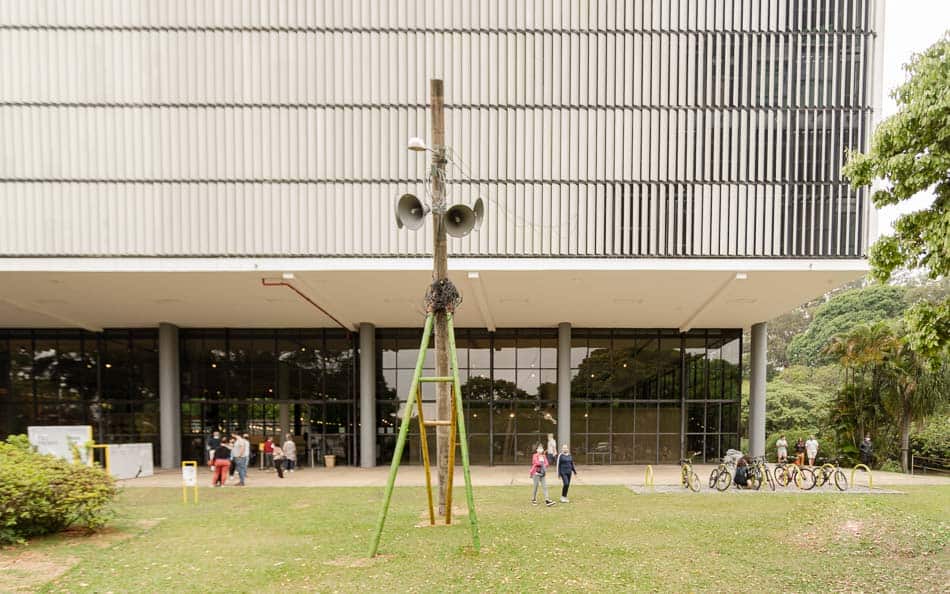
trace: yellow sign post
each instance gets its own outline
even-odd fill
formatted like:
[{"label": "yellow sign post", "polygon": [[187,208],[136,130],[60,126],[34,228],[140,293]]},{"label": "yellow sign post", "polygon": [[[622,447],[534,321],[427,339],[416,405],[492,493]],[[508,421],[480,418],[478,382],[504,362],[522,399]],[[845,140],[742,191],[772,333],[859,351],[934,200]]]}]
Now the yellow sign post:
[{"label": "yellow sign post", "polygon": [[183,503],[187,503],[187,491],[188,487],[193,487],[194,503],[197,504],[198,500],[197,471],[197,461],[181,461],[182,483],[182,491]]},{"label": "yellow sign post", "polygon": [[104,468],[107,474],[110,474],[111,467],[110,460],[110,449],[108,444],[97,444],[91,440],[90,441],[87,447],[92,451],[89,456],[89,461],[90,467],[93,463],[93,454],[95,449],[102,449],[104,453]]}]

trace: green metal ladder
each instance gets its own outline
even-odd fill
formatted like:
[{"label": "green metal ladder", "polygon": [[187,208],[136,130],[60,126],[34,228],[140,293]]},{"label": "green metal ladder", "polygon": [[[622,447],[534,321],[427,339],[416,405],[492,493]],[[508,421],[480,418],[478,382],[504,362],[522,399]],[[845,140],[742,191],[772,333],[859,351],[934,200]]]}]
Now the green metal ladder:
[{"label": "green metal ladder", "polygon": [[[431,338],[434,321],[434,313],[427,314],[420,348],[396,444],[383,501],[369,553],[371,558],[376,555],[390,504],[396,477],[404,449],[414,405],[417,409],[422,454],[424,463],[430,525],[435,524],[429,457],[425,427],[450,426],[448,471],[446,491],[445,522],[451,525],[452,501],[456,440],[456,430],[461,453],[469,519],[474,549],[479,551],[480,543],[471,479],[468,447],[461,393],[452,313],[446,312],[448,343],[450,354],[452,375],[427,377],[422,375],[425,357]],[[421,399],[421,383],[440,382],[451,383],[453,387],[452,412],[449,419],[425,421]]]}]

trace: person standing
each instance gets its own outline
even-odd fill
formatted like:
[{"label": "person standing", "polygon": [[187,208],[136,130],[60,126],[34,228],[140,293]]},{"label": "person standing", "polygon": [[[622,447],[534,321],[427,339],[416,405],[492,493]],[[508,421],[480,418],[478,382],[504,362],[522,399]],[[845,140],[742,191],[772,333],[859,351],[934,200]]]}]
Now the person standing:
[{"label": "person standing", "polygon": [[208,462],[213,471],[214,450],[220,445],[221,441],[219,431],[214,430],[211,435],[207,440],[206,445],[206,450]]},{"label": "person standing", "polygon": [[237,432],[233,432],[232,437],[234,441],[232,448],[232,459],[234,460],[239,480],[238,486],[245,486],[249,456],[250,445],[248,441]]},{"label": "person standing", "polygon": [[860,453],[861,463],[869,467],[871,467],[873,448],[870,436],[866,435],[861,443],[859,447]]},{"label": "person standing", "polygon": [[780,463],[787,463],[787,457],[788,443],[785,437],[785,435],[781,435],[776,443],[777,451],[777,461]]},{"label": "person standing", "polygon": [[265,436],[265,440],[263,443],[262,454],[263,452],[263,459],[262,463],[264,467],[269,469],[273,462],[273,449],[274,445],[273,441],[270,436]]},{"label": "person standing", "polygon": [[805,443],[803,439],[799,438],[796,443],[795,447],[796,457],[795,464],[799,466],[803,466],[805,459]]},{"label": "person standing", "polygon": [[280,479],[284,478],[283,470],[284,458],[284,452],[280,447],[276,445],[272,445],[272,451],[271,455],[273,462],[273,466],[277,472]]},{"label": "person standing", "polygon": [[230,464],[231,449],[227,447],[226,439],[220,439],[218,445],[212,452],[211,465],[214,472],[212,486],[217,487],[225,485],[227,481],[227,475]]},{"label": "person standing", "polygon": [[532,466],[529,475],[533,480],[533,491],[531,503],[537,505],[537,494],[539,483],[542,487],[545,504],[550,507],[556,504],[550,499],[545,477],[548,464],[545,449],[540,443],[536,449],[535,453],[532,457]]},{"label": "person standing", "polygon": [[556,468],[559,476],[562,482],[562,492],[560,500],[563,503],[570,503],[567,497],[572,475],[577,475],[575,466],[567,444],[563,444],[561,451],[556,460]]},{"label": "person standing", "polygon": [[554,465],[557,454],[557,445],[555,440],[553,434],[549,433],[547,435],[547,444],[546,453],[549,466],[550,465]]},{"label": "person standing", "polygon": [[805,448],[808,459],[809,466],[813,466],[819,449],[819,444],[813,434],[805,443]]},{"label": "person standing", "polygon": [[283,453],[286,459],[286,467],[289,472],[294,472],[296,460],[296,445],[291,434],[286,434],[286,440],[283,446]]}]

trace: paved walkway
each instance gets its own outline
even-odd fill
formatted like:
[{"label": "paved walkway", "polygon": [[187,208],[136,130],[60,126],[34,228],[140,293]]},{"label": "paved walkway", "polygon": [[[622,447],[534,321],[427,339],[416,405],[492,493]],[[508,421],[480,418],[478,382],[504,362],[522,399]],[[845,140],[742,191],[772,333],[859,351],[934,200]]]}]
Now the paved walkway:
[{"label": "paved walkway", "polygon": [[[387,466],[367,469],[351,467],[323,468],[303,468],[293,473],[285,473],[285,479],[279,479],[274,471],[249,470],[247,483],[249,487],[384,487],[390,470]],[[646,465],[613,465],[609,466],[578,466],[577,485],[610,485],[643,486]],[[531,485],[527,467],[515,466],[474,466],[471,471],[474,486],[486,486]],[[896,473],[874,471],[873,480],[876,487],[895,487],[917,485],[950,485],[950,478],[935,476],[912,476]],[[123,487],[181,487],[181,476],[178,470],[157,470],[155,476],[119,481]],[[422,466],[400,466],[397,482],[398,486],[423,486],[425,478]],[[659,465],[654,467],[656,485],[677,485],[679,481],[679,465]],[[708,478],[713,465],[698,465],[694,467],[703,484]],[[211,486],[211,473],[206,469],[199,469],[199,486]],[[455,472],[455,485],[464,485],[460,467]],[[857,472],[854,483],[867,485],[862,471]],[[847,470],[849,481],[852,474]]]}]

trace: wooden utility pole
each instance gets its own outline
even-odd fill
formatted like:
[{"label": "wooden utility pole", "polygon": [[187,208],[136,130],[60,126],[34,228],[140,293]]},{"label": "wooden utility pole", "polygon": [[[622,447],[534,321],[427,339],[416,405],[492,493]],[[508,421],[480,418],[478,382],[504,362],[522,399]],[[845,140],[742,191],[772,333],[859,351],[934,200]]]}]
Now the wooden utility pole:
[{"label": "wooden utility pole", "polygon": [[[445,200],[445,174],[446,156],[444,124],[444,101],[443,80],[433,78],[430,82],[431,118],[432,122],[432,142],[431,195],[434,239],[433,281],[447,278],[447,244],[444,214],[446,209]],[[444,515],[445,510],[448,474],[450,428],[445,426],[436,426],[439,493],[439,515]],[[445,310],[435,312],[434,335],[436,358],[436,376],[446,376],[450,375],[449,362],[447,323]],[[436,383],[437,418],[441,420],[451,419],[452,411],[451,385],[444,382]]]}]

